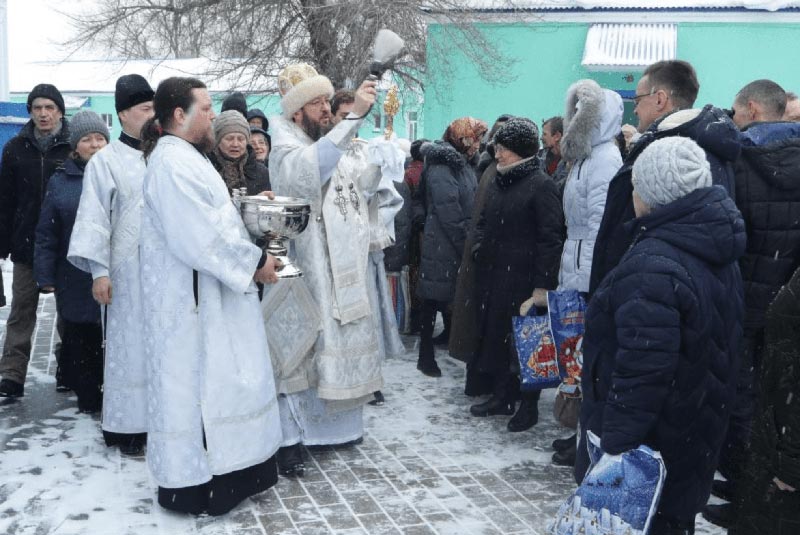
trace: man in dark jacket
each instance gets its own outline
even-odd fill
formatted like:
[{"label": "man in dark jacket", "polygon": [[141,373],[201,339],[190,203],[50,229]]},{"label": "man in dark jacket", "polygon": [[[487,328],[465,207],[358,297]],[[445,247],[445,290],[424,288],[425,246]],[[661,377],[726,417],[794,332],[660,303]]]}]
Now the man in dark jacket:
[{"label": "man in dark jacket", "polygon": [[662,61],[648,66],[637,85],[634,110],[639,118],[638,130],[643,134],[632,147],[622,166],[610,183],[603,217],[595,245],[590,282],[590,294],[594,293],[603,279],[618,263],[630,244],[630,237],[626,236],[623,224],[634,218],[632,199],[631,171],[635,161],[648,145],[658,139],[671,136],[689,137],[698,143],[704,150],[711,167],[713,184],[723,186],[732,197],[734,186],[733,163],[739,155],[738,133],[736,127],[723,110],[708,105],[701,109],[692,109],[699,89],[696,73],[689,63],[682,61]]},{"label": "man in dark jacket", "polygon": [[753,422],[752,440],[745,469],[742,474],[736,500],[737,512],[735,520],[728,531],[729,535],[795,535],[800,532],[800,432],[800,314],[800,269],[780,291],[768,309],[763,360],[759,380],[759,401]]},{"label": "man in dark jacket", "polygon": [[694,142],[677,136],[653,142],[633,168],[635,219],[626,228],[636,237],[616,268],[604,279],[587,308],[583,379],[584,393],[580,424],[582,434],[575,469],[577,481],[581,481],[587,469],[586,431],[599,435],[604,453],[616,456],[644,444],[661,453],[666,466],[666,480],[649,535],[689,535],[694,533],[694,519],[708,498],[735,390],[736,378],[735,362],[742,331],[742,285],[737,262],[745,249],[745,229],[741,215],[723,188],[712,185],[711,170],[703,150]]},{"label": "man in dark jacket", "polygon": [[[730,498],[743,467],[746,445],[749,439],[756,397],[754,379],[758,373],[763,346],[766,310],[782,286],[787,283],[800,264],[800,148],[800,123],[782,122],[786,101],[786,92],[777,84],[769,80],[759,80],[749,83],[739,91],[733,103],[734,120],[741,129],[742,153],[736,164],[736,201],[745,221],[747,232],[747,250],[740,263],[744,286],[745,307],[744,336],[740,358],[737,395],[718,469],[731,483],[715,483],[715,492]],[[730,506],[716,505],[707,508],[704,514],[711,521],[727,527],[730,521]]]},{"label": "man in dark jacket", "polygon": [[10,140],[4,147],[0,167],[0,259],[10,256],[14,266],[11,309],[6,326],[6,338],[0,365],[0,397],[21,397],[24,393],[24,385],[31,349],[31,339],[35,326],[39,292],[33,276],[34,236],[42,201],[50,176],[64,161],[70,152],[68,122],[64,119],[65,109],[63,97],[55,86],[47,84],[38,84],[28,96],[27,106],[31,119],[17,136]]}]

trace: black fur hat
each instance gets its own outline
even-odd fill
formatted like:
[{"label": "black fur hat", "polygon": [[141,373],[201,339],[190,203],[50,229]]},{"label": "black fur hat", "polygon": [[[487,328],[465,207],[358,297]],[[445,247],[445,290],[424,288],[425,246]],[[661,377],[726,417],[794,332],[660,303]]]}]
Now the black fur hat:
[{"label": "black fur hat", "polygon": [[497,131],[494,137],[494,144],[502,146],[523,158],[528,158],[536,155],[539,150],[539,133],[537,125],[532,121],[526,118],[515,117],[504,123]]}]

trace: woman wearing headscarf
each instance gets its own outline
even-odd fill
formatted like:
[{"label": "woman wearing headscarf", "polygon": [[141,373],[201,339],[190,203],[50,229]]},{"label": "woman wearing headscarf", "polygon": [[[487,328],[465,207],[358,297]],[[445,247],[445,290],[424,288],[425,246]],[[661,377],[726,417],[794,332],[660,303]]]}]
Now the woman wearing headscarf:
[{"label": "woman wearing headscarf", "polygon": [[420,183],[421,203],[418,208],[424,216],[424,233],[421,248],[421,258],[418,294],[422,300],[419,358],[417,368],[425,374],[434,377],[442,376],[435,359],[433,333],[437,311],[442,313],[445,321],[445,332],[440,335],[445,342],[449,336],[449,307],[454,297],[456,280],[471,215],[475,191],[477,184],[473,169],[468,162],[477,154],[482,135],[486,132],[486,124],[469,116],[452,122],[445,131],[442,142],[424,144],[420,151],[425,160],[425,166]]}]

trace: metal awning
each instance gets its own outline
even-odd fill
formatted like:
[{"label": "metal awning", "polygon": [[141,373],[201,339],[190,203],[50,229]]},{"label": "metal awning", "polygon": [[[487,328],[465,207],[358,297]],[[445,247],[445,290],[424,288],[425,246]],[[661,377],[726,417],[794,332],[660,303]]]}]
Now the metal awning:
[{"label": "metal awning", "polygon": [[612,71],[641,69],[657,61],[675,59],[677,48],[677,24],[592,24],[588,30],[582,63],[584,67],[591,71]]}]

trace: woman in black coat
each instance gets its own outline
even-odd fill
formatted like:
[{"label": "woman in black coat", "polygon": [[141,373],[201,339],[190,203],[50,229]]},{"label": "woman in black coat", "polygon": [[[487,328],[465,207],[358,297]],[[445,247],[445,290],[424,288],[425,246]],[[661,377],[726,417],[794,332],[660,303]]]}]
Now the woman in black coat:
[{"label": "woman in black coat", "polygon": [[420,197],[423,202],[415,208],[424,211],[424,233],[421,246],[421,256],[418,295],[422,299],[420,345],[417,368],[426,375],[433,377],[441,377],[441,372],[435,360],[433,332],[437,310],[445,316],[446,341],[449,334],[449,318],[448,309],[454,297],[456,280],[461,260],[472,210],[477,181],[468,161],[478,149],[480,137],[486,130],[485,124],[472,118],[462,118],[451,123],[444,135],[446,141],[422,145],[421,153],[426,160],[420,183]]},{"label": "woman in black coat", "polygon": [[57,310],[64,324],[64,331],[59,365],[63,383],[76,393],[80,412],[92,413],[101,410],[102,400],[101,388],[103,375],[102,346],[102,331],[99,306],[92,297],[92,276],[72,265],[67,259],[71,234],[80,201],[85,166],[91,156],[108,144],[109,133],[104,121],[92,111],[82,111],[73,117],[70,142],[73,152],[62,168],[57,169],[49,181],[37,227],[34,254],[34,277],[42,293],[55,293]]},{"label": "woman in black coat", "polygon": [[[515,117],[500,127],[494,138],[497,175],[487,187],[485,204],[476,228],[472,252],[475,262],[479,341],[477,356],[468,366],[475,371],[491,375],[493,379],[493,392],[488,401],[471,406],[470,411],[474,416],[511,415],[519,395],[519,383],[514,373],[519,367],[513,341],[512,317],[517,315],[521,304],[533,295],[537,296],[537,304],[546,306],[546,290],[555,289],[558,283],[558,272],[564,237],[564,218],[555,183],[541,169],[537,155],[539,147],[538,129],[531,120]],[[526,397],[519,413],[535,411],[539,390]]]},{"label": "woman in black coat", "polygon": [[738,490],[736,519],[729,530],[729,535],[794,535],[800,533],[800,270],[797,270],[788,283],[779,292],[766,313],[765,351],[762,359],[759,403],[754,419],[752,441],[748,460]]},{"label": "woman in black coat", "polygon": [[581,481],[587,469],[586,432],[591,431],[600,437],[603,452],[616,456],[644,444],[661,453],[666,467],[666,479],[649,535],[693,535],[695,516],[706,505],[735,395],[737,372],[735,362],[742,335],[743,289],[737,261],[745,249],[745,230],[742,216],[722,186],[712,186],[712,171],[703,151],[693,140],[675,135],[655,142],[642,152],[633,167],[633,201],[637,218],[627,224],[633,243],[616,268],[604,278],[587,307],[582,384],[584,391],[580,420],[581,442],[577,449],[576,478]]}]

